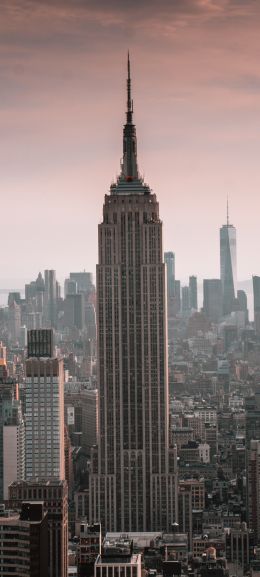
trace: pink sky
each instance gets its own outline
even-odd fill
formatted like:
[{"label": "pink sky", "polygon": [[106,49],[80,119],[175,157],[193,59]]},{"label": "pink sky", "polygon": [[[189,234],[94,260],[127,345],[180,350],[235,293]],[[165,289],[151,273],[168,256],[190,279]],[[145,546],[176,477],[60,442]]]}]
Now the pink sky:
[{"label": "pink sky", "polygon": [[0,287],[14,282],[20,286],[45,268],[55,268],[61,281],[71,270],[95,270],[97,255],[97,224],[101,220],[103,197],[117,174],[122,153],[122,126],[124,122],[126,62],[127,49],[131,52],[135,120],[137,128],[139,168],[145,179],[157,194],[164,226],[164,248],[176,252],[176,276],[185,281],[190,274],[196,274],[200,279],[219,276],[219,228],[225,220],[226,198],[229,194],[231,222],[237,227],[238,245],[238,276],[242,281],[260,272],[258,259],[260,202],[259,198],[260,178],[259,156],[260,150],[260,3],[256,0],[138,0],[102,0],[56,0],[44,1],[0,0],[0,68],[1,80],[0,103],[0,174],[2,259]]}]

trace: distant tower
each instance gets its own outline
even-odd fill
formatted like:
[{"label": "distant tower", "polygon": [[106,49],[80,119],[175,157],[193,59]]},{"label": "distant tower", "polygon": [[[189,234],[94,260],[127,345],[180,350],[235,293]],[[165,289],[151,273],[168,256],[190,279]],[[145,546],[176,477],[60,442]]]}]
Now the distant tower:
[{"label": "distant tower", "polygon": [[203,306],[204,312],[211,322],[218,323],[223,315],[223,296],[222,285],[220,279],[203,279]]},{"label": "distant tower", "polygon": [[229,206],[227,201],[227,223],[221,227],[220,232],[220,271],[223,294],[223,311],[224,315],[230,314],[234,309],[234,301],[236,297],[237,269],[236,246],[236,230],[234,226],[229,223]]},{"label": "distant tower", "polygon": [[127,109],[123,138],[123,158],[120,176],[105,196],[103,211],[103,221],[99,226],[99,263],[97,267],[97,312],[99,407],[99,430],[97,451],[93,449],[90,479],[89,523],[101,521],[103,531],[169,531],[176,518],[178,503],[176,465],[176,451],[169,448],[169,399],[167,365],[167,345],[165,267],[163,260],[162,235],[162,222],[159,215],[159,206],[156,196],[143,181],[138,173],[136,131],[133,121],[133,105],[131,95],[130,62],[128,58]]},{"label": "distant tower", "polygon": [[190,301],[190,305],[191,309],[196,311],[198,310],[198,306],[197,287],[197,277],[195,276],[190,276],[189,279],[189,287]]},{"label": "distant tower", "polygon": [[28,330],[28,357],[26,361],[26,479],[38,478],[43,479],[54,478],[62,480],[65,478],[64,463],[64,418],[63,365],[62,360],[53,356],[53,333],[51,329]]},{"label": "distant tower", "polygon": [[172,252],[165,252],[164,255],[164,261],[166,265],[167,287],[167,295],[168,299],[174,296],[175,292],[175,286],[174,288],[175,280],[175,254]]},{"label": "distant tower", "polygon": [[258,335],[260,334],[260,277],[258,276],[253,276],[253,285],[254,305],[254,318],[255,330]]},{"label": "distant tower", "polygon": [[55,328],[57,319],[57,291],[56,274],[56,270],[44,270],[44,282],[45,286],[44,299],[44,315],[45,325],[49,328]]}]

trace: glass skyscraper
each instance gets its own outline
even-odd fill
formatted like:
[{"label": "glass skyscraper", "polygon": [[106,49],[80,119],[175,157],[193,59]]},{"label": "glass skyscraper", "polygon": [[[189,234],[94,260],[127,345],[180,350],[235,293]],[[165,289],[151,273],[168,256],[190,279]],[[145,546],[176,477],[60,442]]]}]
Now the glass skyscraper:
[{"label": "glass skyscraper", "polygon": [[220,271],[223,294],[223,311],[224,315],[230,314],[234,309],[234,301],[236,297],[237,269],[236,244],[236,230],[234,226],[229,223],[228,210],[227,212],[227,224],[223,225],[220,230]]}]

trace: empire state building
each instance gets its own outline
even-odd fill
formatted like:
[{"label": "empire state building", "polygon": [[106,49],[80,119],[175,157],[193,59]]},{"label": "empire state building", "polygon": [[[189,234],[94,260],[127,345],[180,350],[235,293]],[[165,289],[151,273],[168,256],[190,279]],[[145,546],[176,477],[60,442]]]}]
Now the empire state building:
[{"label": "empire state building", "polygon": [[99,435],[97,448],[92,449],[89,495],[89,522],[101,521],[103,531],[146,531],[169,530],[171,525],[177,518],[177,467],[175,450],[169,447],[169,399],[167,365],[167,339],[165,273],[162,244],[162,223],[159,216],[159,206],[156,196],[138,173],[136,129],[133,123],[133,105],[131,94],[130,62],[128,57],[127,102],[126,122],[123,133],[123,156],[120,175],[105,196],[103,210],[103,220],[99,227],[99,262],[97,266],[97,318],[98,352],[99,420]]}]

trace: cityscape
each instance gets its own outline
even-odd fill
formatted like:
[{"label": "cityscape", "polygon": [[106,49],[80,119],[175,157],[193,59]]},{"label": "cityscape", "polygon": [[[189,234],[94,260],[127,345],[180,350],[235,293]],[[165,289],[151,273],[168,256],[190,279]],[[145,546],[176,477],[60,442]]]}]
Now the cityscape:
[{"label": "cityscape", "polygon": [[[55,269],[37,267],[37,273],[23,286],[21,273],[18,288],[6,289],[4,273],[0,309],[0,576],[29,577],[257,577],[260,573],[260,266],[256,260],[250,281],[241,284],[238,275],[241,244],[237,245],[239,230],[233,218],[233,201],[227,191],[217,233],[219,272],[214,276],[198,274],[194,260],[187,261],[188,282],[183,282],[179,267],[181,257],[175,247],[165,243],[165,228],[159,193],[153,189],[139,167],[139,144],[136,119],[134,59],[128,49],[125,65],[124,88],[120,96],[125,104],[119,173],[99,196],[100,219],[95,222],[98,251],[96,269],[92,267],[91,244],[86,248],[85,268],[74,267],[73,253],[66,259],[67,271],[64,282]],[[32,237],[29,226],[27,234],[36,256],[38,236]],[[58,245],[61,209],[55,220]],[[212,250],[210,239],[204,238],[210,261]],[[78,250],[77,240],[71,234],[70,243]],[[189,236],[188,226],[183,222],[184,235]],[[46,237],[52,224],[46,222]]]}]

